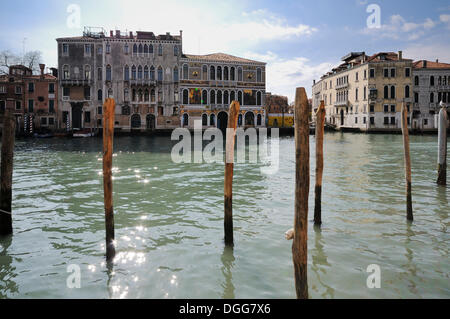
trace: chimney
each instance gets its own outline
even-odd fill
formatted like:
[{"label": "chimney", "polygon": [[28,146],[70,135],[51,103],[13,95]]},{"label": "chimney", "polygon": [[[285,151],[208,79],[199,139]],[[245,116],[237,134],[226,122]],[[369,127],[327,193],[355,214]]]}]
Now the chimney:
[{"label": "chimney", "polygon": [[129,33],[130,38],[133,38],[133,33],[131,30]]},{"label": "chimney", "polygon": [[116,38],[120,38],[120,30],[115,30],[116,36]]},{"label": "chimney", "polygon": [[41,79],[44,79],[44,74],[45,64],[39,64],[40,69],[41,73]]},{"label": "chimney", "polygon": [[398,51],[398,59],[401,60],[402,60],[402,51]]},{"label": "chimney", "polygon": [[111,29],[110,31],[110,36],[111,38],[114,37],[114,33]]},{"label": "chimney", "polygon": [[314,86],[316,84],[316,80],[314,78],[313,83]]},{"label": "chimney", "polygon": [[436,63],[439,63],[439,59],[436,59]]},{"label": "chimney", "polygon": [[427,68],[427,60],[423,60],[423,68]]}]

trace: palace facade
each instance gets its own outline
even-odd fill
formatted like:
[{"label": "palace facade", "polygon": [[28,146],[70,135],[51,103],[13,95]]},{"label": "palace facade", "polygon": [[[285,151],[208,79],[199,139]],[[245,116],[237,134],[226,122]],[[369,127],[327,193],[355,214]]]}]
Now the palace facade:
[{"label": "palace facade", "polygon": [[172,129],[180,126],[192,128],[196,119],[201,120],[204,127],[221,127],[226,126],[228,108],[232,100],[241,101],[241,113],[239,120],[241,125],[264,126],[265,114],[263,107],[265,88],[265,63],[254,61],[220,53],[208,55],[191,55],[183,53],[182,31],[177,35],[156,35],[152,32],[123,33],[116,31],[106,35],[103,29],[86,28],[82,37],[57,38],[58,47],[60,128],[68,130],[97,129],[102,127],[102,104],[107,97],[112,97],[116,100],[115,131],[140,131]]}]

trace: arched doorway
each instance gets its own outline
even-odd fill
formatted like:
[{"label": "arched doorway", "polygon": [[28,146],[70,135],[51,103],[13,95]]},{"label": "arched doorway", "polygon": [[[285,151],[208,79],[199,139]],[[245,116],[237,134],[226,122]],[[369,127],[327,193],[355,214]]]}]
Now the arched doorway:
[{"label": "arched doorway", "polygon": [[182,125],[183,127],[187,127],[189,124],[189,115],[186,113],[184,113],[183,116]]},{"label": "arched doorway", "polygon": [[139,114],[133,114],[131,118],[131,128],[134,129],[140,129],[141,127],[141,118]]},{"label": "arched doorway", "polygon": [[146,128],[150,130],[151,130],[155,129],[155,125],[156,121],[155,120],[155,116],[152,114],[148,114],[146,117]]},{"label": "arched doorway", "polygon": [[344,124],[344,112],[342,109],[340,113],[341,121],[341,126],[345,125]]},{"label": "arched doorway", "polygon": [[254,126],[255,124],[255,117],[253,112],[247,112],[245,115],[245,126]]},{"label": "arched doorway", "polygon": [[225,131],[226,131],[228,123],[228,115],[227,113],[222,111],[218,113],[217,122],[217,126],[220,130]]},{"label": "arched doorway", "polygon": [[82,107],[83,107],[82,103],[72,103],[72,128],[75,129],[81,129],[82,127]]}]

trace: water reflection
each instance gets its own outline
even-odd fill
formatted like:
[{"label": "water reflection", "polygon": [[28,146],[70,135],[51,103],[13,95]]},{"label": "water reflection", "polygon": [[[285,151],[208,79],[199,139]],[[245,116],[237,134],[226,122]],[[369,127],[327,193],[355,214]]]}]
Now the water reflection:
[{"label": "water reflection", "polygon": [[16,267],[12,266],[13,261],[13,257],[7,253],[10,247],[12,242],[12,235],[0,237],[0,300],[11,296],[18,292],[18,286],[14,279],[17,275],[16,271]]},{"label": "water reflection", "polygon": [[235,299],[235,287],[232,280],[232,267],[233,269],[235,259],[234,254],[233,247],[228,247],[226,246],[221,256],[221,259],[223,266],[221,269],[224,277],[224,281],[222,285],[223,290],[222,299]]},{"label": "water reflection", "polygon": [[108,291],[109,299],[112,299],[114,296],[114,288],[111,282],[113,278],[114,272],[114,262],[112,261],[107,261],[106,264],[107,283],[107,287]]},{"label": "water reflection", "polygon": [[[325,297],[334,298],[334,289],[330,286],[323,282],[321,278],[321,274],[325,275],[327,268],[331,267],[331,264],[327,261],[327,256],[324,251],[324,242],[322,236],[322,231],[320,226],[314,225],[314,229],[315,243],[314,248],[312,252],[312,264],[311,268],[315,274],[317,278],[317,280],[325,290],[321,295],[322,297],[327,298]],[[313,285],[313,289],[315,288]]]},{"label": "water reflection", "polygon": [[406,250],[405,256],[407,262],[405,266],[405,269],[408,275],[406,280],[409,282],[408,287],[409,291],[414,294],[418,296],[418,290],[416,285],[415,278],[417,278],[417,269],[416,265],[414,261],[414,252],[412,248],[411,248],[415,234],[414,230],[412,229],[413,225],[410,221],[407,221],[406,226],[405,251]]}]

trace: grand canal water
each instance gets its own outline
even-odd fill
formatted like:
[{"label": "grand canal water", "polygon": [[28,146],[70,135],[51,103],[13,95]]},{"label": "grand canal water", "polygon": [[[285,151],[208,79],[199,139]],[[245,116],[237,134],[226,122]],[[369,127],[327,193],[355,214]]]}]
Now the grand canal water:
[{"label": "grand canal water", "polygon": [[[117,256],[112,269],[104,263],[104,220],[101,167],[101,138],[81,139],[18,140],[16,144],[13,197],[13,216],[14,236],[0,240],[0,298],[295,298],[291,249],[291,242],[284,240],[284,232],[292,227],[294,195],[294,140],[290,137],[280,139],[280,171],[273,176],[260,173],[260,164],[239,164],[235,166],[234,199],[235,250],[223,248],[223,164],[174,164],[170,158],[171,144],[170,137],[115,137],[114,201],[117,249]],[[309,289],[311,298],[450,298],[449,233],[450,189],[436,186],[437,136],[411,136],[411,148],[413,179],[413,201],[415,220],[412,224],[406,223],[405,212],[402,140],[400,135],[375,135],[328,133],[325,138],[325,155],[323,201],[323,226],[320,231],[309,224],[308,255]],[[372,263],[381,267],[381,289],[368,289],[366,269]],[[67,265],[78,264],[81,270],[81,289],[68,289],[66,282],[68,276]],[[310,220],[313,214],[314,140],[311,136],[311,167]]]}]

